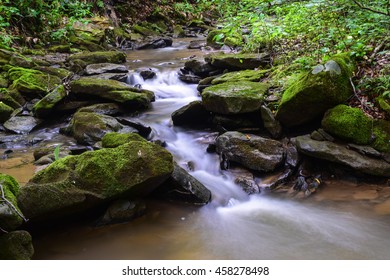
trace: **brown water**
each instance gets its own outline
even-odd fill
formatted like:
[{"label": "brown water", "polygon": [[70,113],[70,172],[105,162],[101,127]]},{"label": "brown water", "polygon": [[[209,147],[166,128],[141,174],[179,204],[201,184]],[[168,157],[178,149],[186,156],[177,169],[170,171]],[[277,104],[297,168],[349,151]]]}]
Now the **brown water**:
[{"label": "brown water", "polygon": [[[329,179],[316,194],[307,199],[295,200],[287,198],[288,194],[282,194],[278,196],[256,195],[248,196],[236,185],[228,172],[219,170],[218,158],[214,155],[205,153],[206,145],[204,139],[210,132],[185,129],[171,126],[170,113],[193,100],[199,99],[195,86],[181,83],[177,78],[177,69],[183,65],[186,58],[194,55],[201,57],[203,52],[185,49],[186,40],[175,44],[172,48],[160,50],[129,52],[128,59],[130,68],[147,67],[155,68],[158,74],[156,79],[144,83],[134,72],[130,80],[134,83],[142,83],[143,87],[155,91],[157,98],[151,109],[139,117],[153,127],[155,137],[167,141],[167,147],[179,163],[184,164],[190,161],[195,165],[195,171],[191,174],[205,184],[212,192],[213,200],[208,206],[196,207],[151,200],[147,200],[147,213],[142,217],[127,223],[95,228],[93,220],[59,224],[55,228],[38,230],[34,233],[35,259],[42,259],[390,259],[390,188],[386,185],[374,185]],[[32,164],[31,151],[23,153],[15,154],[0,166],[0,172],[12,174],[22,182],[26,182],[36,169]]]}]

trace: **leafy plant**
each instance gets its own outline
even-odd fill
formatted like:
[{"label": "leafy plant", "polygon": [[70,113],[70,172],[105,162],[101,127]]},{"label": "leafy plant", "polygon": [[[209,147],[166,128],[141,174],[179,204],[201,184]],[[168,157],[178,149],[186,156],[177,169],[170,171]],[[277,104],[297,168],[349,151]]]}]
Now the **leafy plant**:
[{"label": "leafy plant", "polygon": [[54,153],[54,159],[56,162],[59,158],[59,154],[61,145],[57,145],[55,149],[54,150],[53,155]]}]

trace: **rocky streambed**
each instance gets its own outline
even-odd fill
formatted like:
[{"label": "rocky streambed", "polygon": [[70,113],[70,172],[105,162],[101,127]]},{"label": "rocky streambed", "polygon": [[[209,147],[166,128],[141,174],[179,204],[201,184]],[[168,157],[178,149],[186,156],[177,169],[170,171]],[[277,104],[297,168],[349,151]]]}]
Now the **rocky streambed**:
[{"label": "rocky streambed", "polygon": [[[288,227],[297,227],[299,223],[286,214],[291,206],[294,213],[309,210],[315,213],[302,222],[307,229],[299,229],[297,233],[318,227],[315,215],[340,223],[348,222],[351,231],[359,232],[358,219],[338,218],[335,214],[305,206],[307,202],[335,201],[340,209],[348,210],[348,205],[364,204],[362,212],[384,215],[375,226],[380,239],[386,229],[382,222],[389,218],[390,138],[389,121],[370,119],[359,109],[344,105],[354,91],[349,80],[354,63],[346,56],[335,56],[324,65],[299,74],[283,89],[279,89],[269,54],[222,54],[211,52],[203,58],[204,52],[197,50],[187,51],[187,41],[160,50],[134,51],[127,54],[117,51],[84,52],[70,55],[24,57],[2,50],[4,86],[1,90],[1,113],[3,128],[0,139],[3,157],[0,165],[2,176],[2,194],[0,218],[0,246],[6,249],[0,258],[28,258],[32,257],[31,236],[23,229],[30,228],[34,233],[41,226],[78,216],[91,215],[95,218],[90,231],[99,235],[114,227],[106,224],[127,222],[137,228],[141,216],[149,223],[156,211],[151,200],[173,201],[197,206],[208,205],[196,210],[191,206],[163,206],[169,209],[180,207],[180,221],[188,220],[213,235],[223,228],[223,221],[240,228],[236,214],[244,212],[244,219],[255,220],[257,224],[253,228],[247,223],[242,224],[249,236],[258,229],[258,224],[270,219],[276,222],[286,219],[287,228],[274,228],[266,234],[281,230],[281,239],[288,239]],[[188,258],[292,258],[292,254],[262,254],[245,250],[233,255],[225,250],[222,243],[216,243],[216,253],[201,251]],[[369,254],[367,249],[358,249],[347,246],[338,253],[306,255],[310,258],[338,257],[387,258],[383,251],[377,256]],[[274,195],[294,199],[306,198],[302,206],[276,201],[272,205]],[[175,221],[173,228],[179,228],[178,233],[185,233],[178,243],[183,245],[192,227],[179,225]],[[173,246],[182,253],[160,254],[160,258],[186,258],[180,246]],[[362,241],[368,233],[363,230],[356,234],[356,242]],[[74,254],[73,258],[92,258],[93,254]],[[323,238],[324,248],[330,244],[337,247],[338,243]],[[225,238],[237,233],[229,225]],[[135,254],[119,256],[125,258],[138,258]],[[337,227],[332,227],[331,234],[339,233]],[[215,223],[201,223],[208,217]],[[150,248],[150,255],[138,257],[151,258],[154,252]],[[42,252],[45,241],[37,244]],[[147,60],[156,53],[159,59]],[[123,224],[119,232],[125,235]],[[304,238],[313,239],[306,232]],[[348,237],[348,228],[342,234]],[[283,214],[272,216],[280,210]],[[40,253],[42,258],[51,256]],[[298,257],[305,258],[303,251]],[[376,242],[370,245],[380,247]]]}]

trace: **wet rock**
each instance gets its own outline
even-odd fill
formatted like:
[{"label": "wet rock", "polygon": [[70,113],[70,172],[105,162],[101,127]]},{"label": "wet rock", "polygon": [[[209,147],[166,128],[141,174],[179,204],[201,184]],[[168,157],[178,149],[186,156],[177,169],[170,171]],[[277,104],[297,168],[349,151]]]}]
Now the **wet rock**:
[{"label": "wet rock", "polygon": [[33,112],[36,117],[41,118],[45,118],[49,116],[54,112],[57,105],[61,103],[65,99],[67,95],[67,91],[63,85],[60,85],[44,97],[33,106]]},{"label": "wet rock", "polygon": [[194,101],[173,112],[171,116],[174,125],[180,126],[183,125],[207,125],[209,122],[211,117],[210,112],[205,109],[201,101]]},{"label": "wet rock", "polygon": [[280,142],[273,140],[250,134],[244,134],[237,132],[226,132],[217,138],[216,144],[217,146],[217,152],[228,161],[235,162],[240,164],[252,170],[263,171],[267,172],[275,170],[278,167],[283,164],[285,157],[285,150]]},{"label": "wet rock", "polygon": [[141,76],[144,80],[153,79],[157,75],[155,71],[153,69],[149,68],[143,68],[145,69],[140,69],[138,70]]},{"label": "wet rock", "polygon": [[1,101],[0,102],[0,123],[3,123],[9,119],[11,115],[14,110],[13,108],[7,105]]},{"label": "wet rock", "polygon": [[168,47],[172,46],[172,42],[173,42],[172,38],[166,37],[162,38],[159,38],[150,42],[148,42],[137,47],[138,50],[151,49],[155,49]]},{"label": "wet rock", "polygon": [[271,135],[273,138],[277,139],[281,137],[282,133],[282,128],[280,122],[275,119],[274,115],[271,110],[267,107],[263,105],[260,109],[261,115],[263,122],[264,126]]},{"label": "wet rock", "polygon": [[229,170],[234,177],[234,182],[238,185],[248,194],[254,194],[259,193],[261,192],[259,187],[255,180],[253,173],[245,169],[239,167],[235,167],[230,169]]},{"label": "wet rock", "polygon": [[326,141],[317,141],[310,138],[310,136],[297,136],[296,140],[298,151],[306,155],[316,158],[322,159],[327,161],[334,162],[350,167],[355,170],[363,173],[378,176],[390,177],[390,164],[383,160],[376,159],[367,157],[349,149],[342,145]]},{"label": "wet rock", "polygon": [[321,72],[314,74],[310,71],[301,74],[284,92],[275,117],[285,126],[289,127],[301,125],[305,124],[322,117],[327,110],[338,104],[344,103],[351,95],[353,91],[349,79],[351,75],[351,71],[346,62],[343,58],[334,58],[341,67],[340,73],[325,72]]},{"label": "wet rock", "polygon": [[30,234],[26,231],[14,231],[0,236],[0,260],[27,260],[31,259],[34,253],[34,250],[32,242],[32,238]]},{"label": "wet rock", "polygon": [[78,213],[82,213],[88,210],[116,199],[124,198],[133,200],[148,195],[171,175],[173,168],[173,162],[172,155],[162,147],[145,141],[132,141],[116,148],[104,149],[88,152],[75,156],[69,156],[58,160],[39,172],[22,188],[18,197],[18,204],[27,217],[34,220],[53,219]]},{"label": "wet rock", "polygon": [[206,47],[207,43],[206,40],[192,40],[194,41],[190,41],[188,48],[189,49],[200,49]]},{"label": "wet rock", "polygon": [[293,170],[287,167],[283,169],[261,177],[260,181],[258,184],[260,190],[273,190],[273,191],[278,187],[286,183],[293,174]]},{"label": "wet rock", "polygon": [[201,94],[203,91],[203,90],[212,85],[213,84],[211,84],[214,79],[218,77],[219,77],[219,75],[215,75],[213,76],[207,77],[199,81],[199,83],[197,87],[197,89]]},{"label": "wet rock", "polygon": [[150,91],[135,88],[128,85],[127,84],[112,80],[104,80],[89,78],[81,78],[81,79],[73,81],[70,84],[71,92],[77,97],[82,99],[94,97],[103,99],[108,100],[119,103],[125,107],[130,110],[138,108],[146,108],[149,106],[150,102],[154,101],[154,93]]},{"label": "wet rock", "polygon": [[[0,173],[0,225],[0,229],[7,231],[11,231],[16,229],[23,224],[23,215],[18,206],[17,201],[17,196],[19,193],[20,189],[19,185],[14,178],[8,175]],[[1,230],[0,233],[1,236]]]},{"label": "wet rock", "polygon": [[220,131],[232,130],[239,131],[259,131],[262,126],[262,122],[259,112],[253,113],[248,113],[229,115],[213,114],[212,120],[212,124]]},{"label": "wet rock", "polygon": [[125,199],[121,199],[113,202],[108,208],[102,218],[98,222],[98,226],[106,225],[110,224],[121,223],[127,222],[132,220],[143,215],[146,211],[146,205],[144,202],[137,200],[138,201],[133,201]]},{"label": "wet rock", "polygon": [[103,63],[111,63],[118,64],[126,62],[126,54],[122,52],[116,51],[97,51],[93,52],[85,52],[74,54],[69,56],[68,61],[71,63],[77,61],[82,61],[86,64],[84,65]]},{"label": "wet rock", "polygon": [[12,117],[3,124],[4,126],[7,130],[17,134],[26,134],[30,133],[33,129],[41,123],[42,122],[33,117],[29,116],[15,116],[13,117]]},{"label": "wet rock", "polygon": [[128,74],[126,73],[105,73],[101,74],[90,76],[92,78],[106,80],[113,80],[125,83],[127,82]]},{"label": "wet rock", "polygon": [[109,132],[116,132],[120,130],[123,126],[113,117],[94,113],[86,112],[76,112],[72,118],[67,128],[64,129],[64,132],[72,136],[76,139],[79,144],[84,144],[91,145],[98,141],[100,141],[105,134]]},{"label": "wet rock", "polygon": [[170,178],[155,191],[154,195],[165,199],[178,201],[186,203],[197,204],[207,204],[211,199],[211,192],[201,183],[184,169],[180,167],[177,163],[174,163],[174,170]]},{"label": "wet rock", "polygon": [[121,133],[111,132],[106,134],[105,134],[103,138],[102,139],[102,147],[105,148],[115,148],[121,145],[123,145],[129,142],[136,141],[147,141],[137,133]]},{"label": "wet rock", "polygon": [[286,152],[286,164],[292,168],[293,169],[297,168],[301,160],[301,158],[300,154],[299,154],[295,144],[290,142],[291,143],[287,143]]},{"label": "wet rock", "polygon": [[240,82],[229,82],[216,85],[206,88],[201,94],[204,107],[209,111],[222,114],[233,114],[253,112],[259,110],[263,102],[265,94],[268,89],[268,85],[262,83],[248,82],[242,81]]},{"label": "wet rock", "polygon": [[186,83],[195,84],[199,83],[199,82],[201,79],[202,78],[198,76],[193,73],[192,72],[185,69],[181,68],[178,74],[179,79],[184,82]]},{"label": "wet rock", "polygon": [[191,71],[193,73],[198,76],[202,77],[206,77],[210,75],[210,71],[211,72],[216,70],[216,68],[205,62],[199,60],[194,59],[186,61],[184,66],[185,70]]},{"label": "wet rock", "polygon": [[265,53],[251,54],[246,54],[240,53],[242,54],[210,54],[205,57],[205,61],[209,63],[213,66],[220,69],[226,69],[235,71],[240,70],[252,69],[259,68],[268,68],[270,65],[270,58],[269,54]]},{"label": "wet rock", "polygon": [[78,112],[87,112],[105,115],[111,116],[115,116],[120,114],[124,112],[123,111],[118,104],[114,103],[99,103],[101,104],[96,104],[85,107],[79,109]]},{"label": "wet rock", "polygon": [[152,128],[146,124],[139,120],[134,118],[130,118],[126,117],[127,118],[121,117],[117,117],[118,122],[126,126],[128,126],[132,127],[137,130],[140,135],[145,138],[148,138],[152,132]]},{"label": "wet rock", "polygon": [[92,64],[88,65],[85,69],[85,74],[88,75],[96,75],[106,73],[127,73],[128,71],[127,67],[126,66],[121,64],[105,63],[100,63],[96,64]]}]

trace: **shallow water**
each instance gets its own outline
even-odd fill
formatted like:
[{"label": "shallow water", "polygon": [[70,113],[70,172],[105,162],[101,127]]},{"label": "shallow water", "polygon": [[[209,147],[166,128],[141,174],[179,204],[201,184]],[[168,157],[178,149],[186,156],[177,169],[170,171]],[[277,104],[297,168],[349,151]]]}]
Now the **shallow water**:
[{"label": "shallow water", "polygon": [[[384,186],[380,187],[334,180],[327,182],[319,192],[306,200],[297,201],[269,195],[247,195],[234,183],[230,174],[219,169],[219,163],[216,155],[206,153],[207,138],[212,136],[211,131],[191,130],[172,126],[170,116],[173,111],[199,98],[195,85],[184,84],[178,80],[177,71],[190,56],[202,57],[203,52],[185,49],[187,41],[175,43],[173,47],[160,50],[129,52],[128,57],[128,66],[132,69],[143,67],[152,67],[157,73],[157,78],[144,82],[135,71],[130,73],[129,82],[154,91],[156,95],[156,100],[148,111],[141,114],[140,119],[151,125],[154,131],[154,138],[166,141],[168,149],[182,166],[190,163],[195,167],[191,174],[203,183],[211,190],[213,199],[211,203],[202,207],[197,207],[151,200],[147,201],[148,209],[146,215],[131,222],[97,228],[93,227],[93,222],[79,222],[37,232],[34,236],[35,259],[390,259],[390,215],[389,208],[390,194],[389,187]],[[29,172],[26,177],[32,176]]]}]

